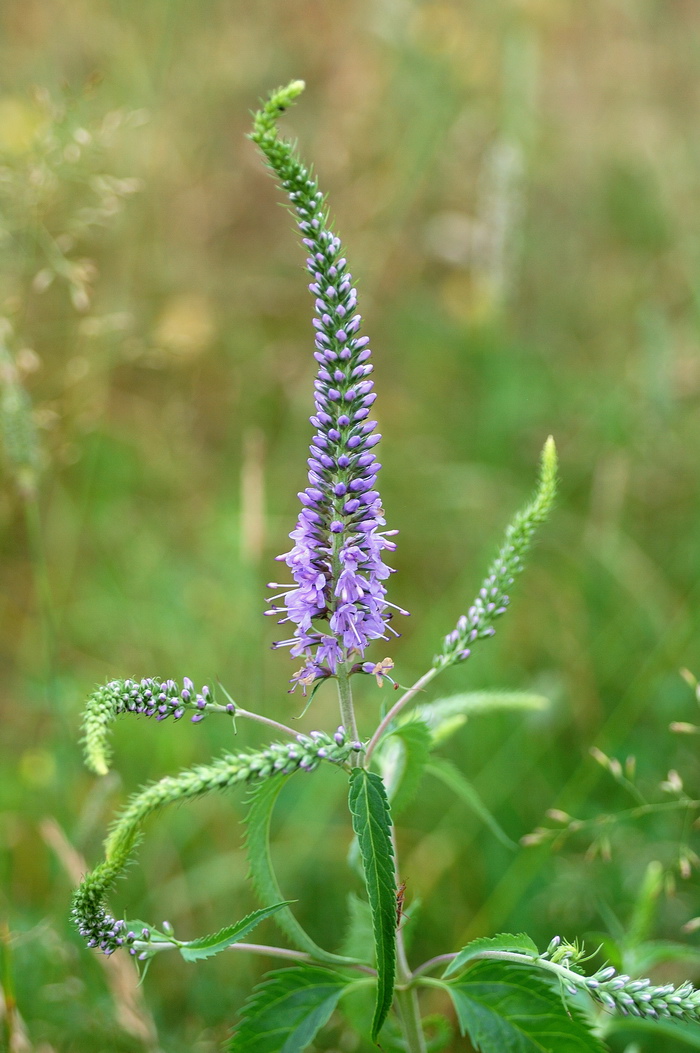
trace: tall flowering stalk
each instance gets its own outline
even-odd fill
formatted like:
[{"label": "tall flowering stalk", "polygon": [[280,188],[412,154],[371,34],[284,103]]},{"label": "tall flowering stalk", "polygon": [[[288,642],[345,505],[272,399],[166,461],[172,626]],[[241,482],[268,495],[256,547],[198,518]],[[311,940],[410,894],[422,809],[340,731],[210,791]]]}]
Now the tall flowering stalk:
[{"label": "tall flowering stalk", "polygon": [[[364,662],[366,647],[389,632],[390,608],[384,585],[391,571],[382,557],[395,546],[387,531],[376,481],[380,468],[374,451],[379,438],[370,415],[374,400],[368,339],[360,336],[355,291],[317,183],[289,145],[276,136],[276,119],[304,88],[300,81],[274,92],[256,116],[252,135],[290,198],[306,248],[315,308],[317,377],[308,486],[299,496],[302,506],[285,561],[293,578],[272,601],[272,612],[295,627],[291,639],[279,642],[305,661],[293,680],[305,689],[331,676],[337,679],[342,721],[337,730],[300,734],[229,699],[218,701],[208,684],[197,690],[191,679],[113,679],[92,691],[83,724],[86,761],[93,773],[105,774],[111,758],[109,737],[113,721],[134,715],[199,724],[206,718],[252,719],[286,737],[259,749],[229,754],[149,784],[129,798],[106,840],[104,860],[85,876],[73,900],[73,920],[88,946],[109,955],[121,948],[146,966],[154,954],[175,949],[189,962],[230,949],[285,959],[291,966],[268,975],[252,994],[227,1045],[228,1053],[281,1049],[303,1053],[346,993],[370,983],[375,989],[373,1014],[360,1024],[376,1044],[392,1012],[407,1053],[428,1053],[418,996],[424,986],[451,997],[460,1029],[482,1053],[537,1049],[547,1053],[603,1053],[603,1047],[574,1001],[568,1008],[561,1001],[585,992],[599,1009],[655,1022],[697,1023],[700,1018],[700,992],[687,983],[674,987],[618,974],[607,964],[588,977],[581,969],[583,950],[556,937],[542,954],[524,934],[480,938],[456,954],[442,954],[411,970],[403,939],[404,893],[392,816],[407,806],[426,772],[450,772],[446,782],[462,799],[475,800],[459,771],[429,759],[455,727],[454,717],[470,713],[469,694],[431,704],[422,693],[444,669],[462,662],[508,608],[511,585],[522,569],[536,529],[549,513],[556,492],[556,450],[550,438],[544,446],[538,485],[532,499],[514,518],[474,602],[445,639],[430,668],[386,711],[366,744],[357,735],[349,675],[373,672],[381,683],[392,661]],[[239,787],[253,789],[246,842],[251,878],[262,908],[215,933],[187,941],[176,939],[168,922],[159,929],[112,914],[106,902],[134,854],[149,819],[166,806]],[[273,807],[288,778],[304,778],[323,766],[347,777],[348,806],[365,884],[366,905],[349,924],[353,958],[319,946],[299,923],[275,878],[269,843]],[[241,942],[258,923],[273,916],[293,948]],[[427,976],[436,965],[450,963],[442,978]],[[420,706],[406,722],[403,711],[420,696]],[[450,1023],[443,1020],[441,1047],[450,1041]]]},{"label": "tall flowering stalk", "polygon": [[304,246],[308,249],[307,268],[313,279],[309,287],[315,298],[315,353],[318,369],[315,385],[315,412],[310,419],[315,428],[308,461],[308,487],[298,495],[302,506],[295,529],[291,533],[293,548],[278,558],[289,566],[295,584],[270,583],[284,591],[271,598],[271,615],[281,614],[280,623],[292,622],[294,634],[274,646],[290,646],[292,657],[303,657],[304,665],[292,680],[305,686],[334,674],[352,660],[358,672],[362,667],[361,659],[370,641],[386,637],[391,616],[384,583],[393,570],[384,563],[383,552],[396,548],[385,522],[377,481],[380,468],[374,450],[381,437],[370,415],[375,398],[368,336],[359,336],[361,317],[356,311],[357,297],[338,237],[329,229],[328,211],[317,181],[299,159],[292,145],[277,136],[276,119],[303,90],[303,82],[297,81],[274,92],[256,115],[251,138],[259,146],[293,205]]}]

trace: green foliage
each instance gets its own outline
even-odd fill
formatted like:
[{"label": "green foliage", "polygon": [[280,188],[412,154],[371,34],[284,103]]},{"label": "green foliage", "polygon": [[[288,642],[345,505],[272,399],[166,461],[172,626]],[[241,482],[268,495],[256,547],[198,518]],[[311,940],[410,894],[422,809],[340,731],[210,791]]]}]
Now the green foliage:
[{"label": "green foliage", "polygon": [[[270,831],[274,807],[286,778],[264,782],[252,793],[250,806],[246,818],[246,848],[252,882],[263,904],[269,906],[283,899],[272,863],[270,844]],[[299,949],[309,954],[316,960],[342,964],[348,961],[344,958],[326,951],[317,945],[300,924],[289,907],[285,907],[274,916],[278,926]]]},{"label": "green foliage", "polygon": [[476,692],[463,692],[417,706],[412,713],[429,727],[436,744],[442,744],[472,716],[487,715],[500,712],[536,712],[548,708],[549,700],[544,696],[529,692],[507,691],[480,691]]},{"label": "green foliage", "polygon": [[[284,244],[272,252],[260,233],[278,210],[242,136],[267,67],[285,65],[312,80],[306,106],[293,115],[295,135],[314,135],[319,168],[342,188],[335,210],[375,298],[371,326],[381,377],[388,507],[402,532],[394,587],[412,616],[396,673],[406,683],[462,603],[481,551],[515,505],[539,433],[554,431],[567,467],[559,512],[502,637],[457,671],[447,688],[551,684],[561,704],[556,720],[470,723],[462,756],[478,760],[483,800],[514,836],[533,827],[552,804],[594,818],[619,790],[592,775],[579,741],[594,739],[621,759],[633,753],[646,784],[677,767],[689,795],[697,798],[698,740],[667,735],[669,721],[695,719],[676,669],[696,660],[700,608],[689,585],[700,577],[697,377],[698,302],[694,133],[698,26],[694,4],[602,4],[590,18],[575,5],[412,5],[409,19],[388,5],[338,6],[320,22],[312,5],[290,20],[287,5],[85,4],[67,5],[60,23],[26,0],[7,0],[3,10],[0,145],[2,172],[2,311],[13,317],[12,351],[20,382],[33,401],[44,466],[40,513],[58,627],[58,661],[44,668],[36,573],[41,559],[28,540],[11,478],[0,496],[2,553],[3,759],[0,830],[19,1010],[34,1047],[141,1051],[149,1043],[123,1030],[130,1013],[108,981],[122,962],[87,960],[62,915],[72,882],[39,834],[47,809],[89,859],[118,789],[116,777],[93,784],[79,766],[75,740],[85,686],[137,667],[221,675],[265,713],[286,721],[299,711],[284,691],[285,663],[267,650],[259,597],[292,507],[281,485],[299,474],[306,432],[299,413],[308,307],[295,299]],[[697,874],[677,880],[677,847],[698,840],[686,818],[659,814],[613,834],[611,863],[589,858],[578,841],[557,852],[528,849],[509,862],[494,838],[450,846],[457,877],[439,871],[454,824],[428,782],[420,805],[407,816],[411,892],[432,886],[415,939],[415,961],[464,942],[466,918],[477,933],[527,925],[540,942],[552,927],[579,934],[609,923],[599,904],[626,918],[649,858],[665,864],[655,932],[672,942],[699,895]],[[233,798],[228,809],[206,802],[176,811],[148,837],[154,894],[176,924],[191,924],[209,896],[236,903],[245,863],[230,842],[240,814]],[[146,992],[161,1034],[150,1046],[185,1053],[222,1037],[222,1003],[242,1004],[254,969],[246,956],[232,953],[202,969],[154,968]],[[139,720],[116,730],[127,788],[226,748],[229,727],[163,729]],[[321,840],[314,796],[293,786],[280,845],[297,884],[321,844],[332,875],[341,868],[347,830],[337,815]],[[104,224],[75,236],[78,210],[95,211],[93,175],[138,175],[143,189],[115,219],[103,179]],[[335,946],[345,906],[345,887],[329,880],[313,931],[320,944]],[[65,104],[46,148],[25,132],[47,91]],[[645,1053],[676,1051],[677,1036],[633,1031]],[[107,147],[96,163],[73,131],[103,131]],[[75,265],[70,293],[92,299],[87,314],[71,309],[61,255]],[[364,728],[376,703],[373,683],[358,714]],[[694,963],[666,969],[656,960],[659,976],[694,974]],[[582,73],[560,92],[562,64]],[[143,127],[134,135],[128,112],[137,107]],[[10,109],[30,114],[17,133]],[[256,477],[266,503],[255,506]]]},{"label": "green foliage", "polygon": [[310,966],[302,966],[289,969],[272,972],[254,991],[242,1012],[242,1017],[228,1045],[228,1053],[302,1053],[329,1019],[341,996],[350,987],[350,982],[330,971]]},{"label": "green foliage", "polygon": [[349,891],[347,898],[347,926],[341,948],[341,953],[351,959],[373,965],[375,960],[374,948],[372,912],[369,903],[357,896],[355,892]]},{"label": "green foliage", "polygon": [[431,1014],[430,1016],[423,1019],[423,1025],[427,1033],[426,1038],[426,1047],[427,1053],[439,1053],[452,1047],[454,1036],[454,1029],[451,1023],[444,1017],[439,1014]]},{"label": "green foliage", "polygon": [[654,969],[663,964],[677,962],[685,962],[691,965],[700,966],[700,947],[667,940],[660,941],[649,940],[638,945],[628,954],[634,963],[634,972],[645,973]]},{"label": "green foliage", "polygon": [[448,977],[458,971],[471,961],[481,956],[484,951],[510,951],[522,953],[536,958],[539,952],[534,942],[527,934],[500,934],[494,937],[482,937],[474,940],[461,950],[445,971],[444,976]]},{"label": "green foliage", "polygon": [[376,1039],[392,1004],[396,961],[397,903],[391,837],[391,821],[389,805],[382,779],[377,774],[355,767],[350,778],[349,806],[352,816],[353,828],[358,839],[369,902],[372,912],[377,971],[377,992],[375,1012],[372,1027],[372,1038]]},{"label": "green foliage", "polygon": [[0,318],[0,451],[8,473],[13,477],[19,492],[30,497],[36,490],[40,460],[40,448],[36,425],[32,413],[31,399],[22,384],[14,359],[6,345],[3,319]]},{"label": "green foliage", "polygon": [[427,772],[437,778],[452,790],[484,823],[504,847],[513,850],[518,846],[508,836],[486,805],[473,785],[452,762],[446,759],[434,757],[427,766]]},{"label": "green foliage", "polygon": [[252,912],[238,922],[225,927],[214,933],[178,945],[178,949],[185,960],[191,962],[212,957],[236,943],[241,941],[247,935],[262,921],[283,909],[288,904],[283,902],[262,908]]},{"label": "green foliage", "polygon": [[[391,805],[391,812],[394,819],[404,811],[416,795],[428,762],[432,745],[432,738],[428,726],[420,720],[413,720],[397,726],[388,737],[382,751],[382,771]],[[391,748],[395,745],[399,747],[395,753]]]},{"label": "green foliage", "polygon": [[633,1038],[642,1042],[646,1039],[643,1048],[645,1052],[654,1053],[659,1047],[659,1042],[666,1038],[672,1040],[674,1052],[677,1047],[685,1047],[691,1049],[700,1049],[700,1024],[696,1024],[665,1019],[656,1020],[642,1019],[629,1016],[625,1017],[610,1017],[604,1024],[604,1038]]},{"label": "green foliage", "polygon": [[499,962],[479,962],[471,968],[464,978],[446,985],[455,1007],[462,1034],[468,1034],[478,1053],[603,1053],[603,1046],[588,1030],[579,1011],[571,1006],[565,1006],[557,992],[533,971]]}]

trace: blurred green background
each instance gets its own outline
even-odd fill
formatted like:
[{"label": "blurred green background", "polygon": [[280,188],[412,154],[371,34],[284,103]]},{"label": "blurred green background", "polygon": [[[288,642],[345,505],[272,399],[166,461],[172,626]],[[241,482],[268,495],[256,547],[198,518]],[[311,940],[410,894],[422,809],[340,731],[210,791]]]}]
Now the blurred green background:
[{"label": "blurred green background", "polygon": [[[413,613],[390,651],[401,684],[413,682],[470,600],[507,520],[533,487],[541,443],[553,432],[561,455],[561,498],[496,637],[440,682],[435,694],[490,687],[541,691],[552,700],[545,714],[475,718],[449,747],[513,840],[533,830],[553,805],[583,818],[628,806],[629,798],[587,754],[593,744],[622,759],[636,756],[639,786],[652,797],[672,767],[698,795],[697,740],[670,734],[669,721],[695,719],[695,702],[678,669],[700,670],[700,489],[700,151],[698,140],[700,10],[694,0],[372,0],[245,3],[241,0],[4,0],[0,9],[0,313],[6,452],[0,489],[1,915],[6,916],[4,986],[17,997],[16,1051],[216,1051],[265,963],[234,952],[195,966],[163,956],[135,997],[127,963],[102,962],[85,950],[67,920],[73,873],[98,861],[108,818],[132,788],[234,745],[229,721],[180,726],[123,720],[115,734],[117,774],[98,782],[83,769],[78,742],[82,701],[96,684],[116,676],[220,678],[237,702],[288,722],[303,705],[286,691],[293,666],[286,653],[268,650],[277,628],[261,616],[267,587],[294,522],[304,474],[314,362],[303,256],[277,192],[245,134],[258,97],[295,76],[307,80],[307,93],[283,125],[318,171],[347,251],[375,356],[388,525],[401,529],[390,595]],[[457,948],[470,935],[527,928],[539,942],[624,928],[648,862],[659,859],[666,875],[653,935],[673,939],[700,909],[690,832],[673,813],[616,828],[609,845],[590,839],[510,854],[442,785],[427,779],[401,833],[402,873],[419,908],[412,960]],[[256,905],[241,848],[242,799],[200,800],[152,821],[137,863],[111,903],[135,917],[170,920],[185,939],[234,920]],[[349,830],[337,771],[294,780],[280,807],[276,852],[283,888],[318,941],[336,948],[345,929]],[[359,693],[361,727],[369,732],[387,693],[367,683]],[[299,727],[334,727],[336,702],[325,689]],[[364,1050],[338,1022],[318,1049]],[[611,1047],[658,1051],[685,1048],[658,1037],[627,1048],[623,1035]],[[683,962],[661,973],[675,980],[693,973]],[[238,745],[263,741],[240,723]],[[271,921],[257,938],[276,940]]]}]

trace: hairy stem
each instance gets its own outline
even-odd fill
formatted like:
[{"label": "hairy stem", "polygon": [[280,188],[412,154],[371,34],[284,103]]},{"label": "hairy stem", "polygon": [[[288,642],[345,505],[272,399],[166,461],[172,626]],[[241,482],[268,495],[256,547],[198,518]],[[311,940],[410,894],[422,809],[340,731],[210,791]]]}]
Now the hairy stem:
[{"label": "hairy stem", "polygon": [[401,1027],[407,1050],[411,1053],[426,1053],[426,1043],[421,1021],[417,993],[414,987],[396,990],[396,999],[400,1013]]},{"label": "hairy stem", "polygon": [[[305,952],[274,946],[239,942],[229,946],[226,950],[245,952],[306,963],[317,964],[317,959]],[[133,944],[134,949],[139,952],[147,950],[151,953],[179,949],[180,943],[174,941],[170,942],[166,941],[150,942],[136,940]],[[343,963],[343,968],[351,969],[372,976],[376,976],[376,969],[349,960]]]},{"label": "hairy stem", "polygon": [[439,669],[431,668],[410,688],[403,694],[387,713],[378,726],[369,742],[365,755],[365,764],[368,765],[372,754],[379,743],[385,731],[402,709],[438,675]]},{"label": "hairy stem", "polygon": [[[237,706],[235,711],[234,716],[249,719],[273,728],[277,731],[296,739],[298,732],[287,726],[270,718],[261,715],[241,708]],[[221,711],[226,712],[226,708],[222,706],[217,708]]]},{"label": "hairy stem", "polygon": [[[415,989],[411,987],[412,975],[407,959],[402,927],[399,922],[396,937],[397,961],[397,985],[395,993],[400,1016],[401,1026],[409,1053],[427,1053],[417,993]],[[394,826],[391,830],[396,887],[400,885],[398,850]]]},{"label": "hairy stem", "polygon": [[445,965],[452,961],[456,957],[456,953],[452,952],[439,955],[432,958],[423,963],[413,971],[412,976],[414,979],[435,968],[441,965]]},{"label": "hairy stem", "polygon": [[[354,710],[352,691],[349,675],[344,665],[339,665],[336,673],[340,711],[341,715],[341,722],[345,729],[348,739],[353,742],[360,742]],[[359,753],[353,753],[350,758],[350,764],[354,766],[361,762]]]}]

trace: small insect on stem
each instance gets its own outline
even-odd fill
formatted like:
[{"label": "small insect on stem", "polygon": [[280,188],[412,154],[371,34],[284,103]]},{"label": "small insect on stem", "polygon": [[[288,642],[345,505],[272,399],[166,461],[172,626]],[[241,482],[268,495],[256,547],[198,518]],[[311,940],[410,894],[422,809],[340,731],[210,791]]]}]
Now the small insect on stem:
[{"label": "small insect on stem", "polygon": [[406,890],[406,883],[404,880],[397,889],[396,894],[396,925],[397,929],[400,927],[402,919],[404,916],[404,912],[403,908]]}]

